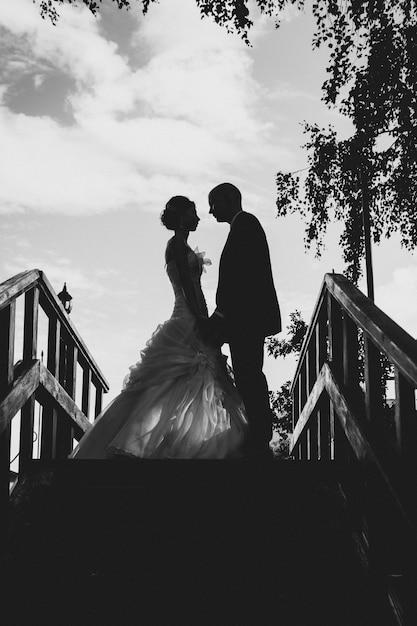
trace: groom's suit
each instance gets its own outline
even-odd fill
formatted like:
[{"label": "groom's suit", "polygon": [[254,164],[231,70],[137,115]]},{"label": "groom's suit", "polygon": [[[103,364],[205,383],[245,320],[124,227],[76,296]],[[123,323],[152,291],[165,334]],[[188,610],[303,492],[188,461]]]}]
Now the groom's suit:
[{"label": "groom's suit", "polygon": [[263,373],[264,341],[266,336],[278,333],[281,329],[280,311],[273,281],[269,251],[265,233],[257,218],[249,213],[242,211],[237,213],[231,223],[230,232],[220,258],[218,286],[216,296],[216,309],[213,320],[217,317],[217,325],[230,347],[232,362],[236,384],[244,401],[249,423],[248,452],[265,450],[272,436],[272,420],[267,383]]}]

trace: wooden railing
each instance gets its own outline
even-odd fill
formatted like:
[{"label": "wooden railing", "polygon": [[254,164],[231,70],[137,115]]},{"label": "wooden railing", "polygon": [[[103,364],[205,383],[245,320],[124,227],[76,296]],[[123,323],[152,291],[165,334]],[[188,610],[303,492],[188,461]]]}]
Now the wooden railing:
[{"label": "wooden railing", "polygon": [[[326,274],[301,351],[292,387],[293,411],[293,432],[291,450],[293,457],[302,460],[334,460],[341,466],[346,490],[355,504],[358,533],[363,539],[370,565],[387,579],[416,580],[417,478],[417,424],[416,401],[417,373],[417,342],[385,314],[342,275]],[[402,609],[391,593],[391,601],[397,614],[398,623],[405,623],[401,617]],[[386,380],[393,388],[387,393]]]},{"label": "wooden railing", "polygon": [[[39,440],[40,457],[50,459],[66,458],[73,448],[74,440],[78,440],[90,426],[90,421],[101,412],[103,392],[107,392],[110,387],[67,314],[43,272],[35,269],[21,273],[0,284],[0,503],[9,497],[12,421],[20,412],[20,432],[18,436],[19,476],[23,475],[33,456],[35,404],[39,406],[40,417],[36,436]],[[42,312],[46,321],[45,338],[45,352],[46,364],[43,363],[44,353],[39,354],[39,317]],[[17,325],[16,304],[21,296],[24,300],[23,324]],[[20,338],[22,345],[22,358],[15,360],[15,347]],[[77,385],[81,385],[80,392],[80,409],[75,402]],[[19,329],[23,336],[19,338]]]}]

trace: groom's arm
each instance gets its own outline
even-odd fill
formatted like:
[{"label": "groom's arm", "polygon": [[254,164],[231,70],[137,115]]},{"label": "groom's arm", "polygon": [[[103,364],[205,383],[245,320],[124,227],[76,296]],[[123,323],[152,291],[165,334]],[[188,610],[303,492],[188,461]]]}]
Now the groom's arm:
[{"label": "groom's arm", "polygon": [[221,316],[220,316],[215,312],[209,317],[204,318],[200,317],[198,321],[200,332],[204,341],[209,344],[217,348],[221,347],[227,340],[227,335],[224,322]]}]

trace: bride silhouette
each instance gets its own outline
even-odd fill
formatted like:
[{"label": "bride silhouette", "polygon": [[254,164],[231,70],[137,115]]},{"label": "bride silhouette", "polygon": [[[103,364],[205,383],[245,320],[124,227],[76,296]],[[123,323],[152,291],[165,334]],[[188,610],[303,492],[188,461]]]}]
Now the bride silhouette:
[{"label": "bride silhouette", "polygon": [[162,225],[176,233],[168,242],[165,255],[166,270],[174,291],[175,303],[171,318],[158,327],[142,352],[140,361],[130,368],[130,372],[125,379],[121,393],[108,405],[85,434],[69,457],[77,459],[93,458],[98,459],[122,456],[137,458],[164,458],[211,459],[238,458],[242,455],[242,449],[247,423],[242,402],[230,376],[220,349],[203,342],[198,321],[207,319],[207,308],[200,282],[204,261],[203,254],[193,251],[187,243],[189,232],[196,230],[199,222],[194,203],[184,196],[175,196],[169,200],[161,216]]}]

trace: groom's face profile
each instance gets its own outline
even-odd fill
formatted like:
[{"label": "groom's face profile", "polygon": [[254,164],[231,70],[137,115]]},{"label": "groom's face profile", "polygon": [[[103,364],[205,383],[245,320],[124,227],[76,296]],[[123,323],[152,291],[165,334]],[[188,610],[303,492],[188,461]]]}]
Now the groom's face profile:
[{"label": "groom's face profile", "polygon": [[228,203],[226,198],[220,195],[213,196],[209,197],[209,204],[210,208],[209,213],[213,215],[218,222],[224,222],[228,221],[229,215],[229,210]]}]

